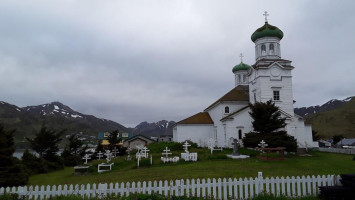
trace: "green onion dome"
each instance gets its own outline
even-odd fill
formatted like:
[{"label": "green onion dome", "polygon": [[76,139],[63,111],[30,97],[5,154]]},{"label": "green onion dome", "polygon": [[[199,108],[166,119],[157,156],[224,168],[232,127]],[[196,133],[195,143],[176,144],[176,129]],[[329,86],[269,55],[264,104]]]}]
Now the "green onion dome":
[{"label": "green onion dome", "polygon": [[232,72],[235,73],[236,71],[243,70],[247,70],[251,67],[249,65],[245,64],[242,62],[241,63],[233,67]]},{"label": "green onion dome", "polygon": [[283,33],[280,29],[275,26],[268,24],[268,22],[265,22],[264,26],[263,26],[259,28],[252,34],[251,39],[254,43],[257,39],[264,37],[276,37],[280,39],[280,41],[283,37]]}]

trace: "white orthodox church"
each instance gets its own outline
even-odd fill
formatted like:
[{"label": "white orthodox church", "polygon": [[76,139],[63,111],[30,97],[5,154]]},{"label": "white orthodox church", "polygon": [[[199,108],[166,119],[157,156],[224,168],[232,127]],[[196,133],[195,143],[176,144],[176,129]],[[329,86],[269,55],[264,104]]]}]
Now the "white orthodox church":
[{"label": "white orthodox church", "polygon": [[282,59],[281,54],[280,41],[283,37],[283,32],[278,28],[269,24],[266,18],[266,23],[252,34],[251,39],[255,44],[255,64],[250,66],[241,62],[232,69],[235,79],[235,87],[216,101],[210,105],[203,111],[180,121],[175,124],[173,130],[173,140],[177,142],[182,142],[186,140],[190,140],[202,146],[207,146],[212,137],[218,147],[230,147],[234,138],[242,139],[246,133],[253,131],[252,123],[252,119],[249,114],[250,108],[248,107],[249,103],[253,104],[256,102],[265,102],[271,99],[280,110],[282,117],[286,118],[286,130],[288,134],[297,138],[298,148],[305,148],[317,146],[313,141],[312,136],[312,129],[311,125],[306,124],[303,118],[294,113],[294,103],[292,85],[292,71],[294,68],[289,60]]}]

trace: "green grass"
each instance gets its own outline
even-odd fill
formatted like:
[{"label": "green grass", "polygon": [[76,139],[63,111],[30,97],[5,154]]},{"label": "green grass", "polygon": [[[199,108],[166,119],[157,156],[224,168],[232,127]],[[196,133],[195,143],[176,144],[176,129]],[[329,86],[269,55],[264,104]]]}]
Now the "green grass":
[{"label": "green grass", "polygon": [[[148,166],[137,168],[135,159],[131,161],[125,161],[123,157],[114,159],[115,164],[112,171],[98,174],[96,168],[98,161],[91,163],[93,166],[92,173],[85,175],[73,175],[73,167],[66,167],[62,170],[52,172],[45,174],[31,175],[28,185],[48,185],[71,184],[103,183],[110,182],[120,182],[143,181],[201,178],[246,177],[256,177],[259,171],[263,172],[263,177],[315,175],[337,174],[346,173],[354,173],[355,165],[355,161],[353,161],[353,155],[348,155],[319,152],[312,152],[310,156],[301,156],[289,155],[282,161],[261,161],[254,157],[248,159],[236,160],[228,159],[223,155],[232,153],[232,150],[226,150],[222,152],[215,151],[211,156],[208,149],[194,149],[190,152],[198,152],[199,158],[199,162],[187,162],[181,161],[176,164],[162,164],[160,160],[161,154],[153,153],[153,166]],[[173,156],[178,156],[178,152],[173,152]],[[253,151],[248,153],[254,154]]]}]

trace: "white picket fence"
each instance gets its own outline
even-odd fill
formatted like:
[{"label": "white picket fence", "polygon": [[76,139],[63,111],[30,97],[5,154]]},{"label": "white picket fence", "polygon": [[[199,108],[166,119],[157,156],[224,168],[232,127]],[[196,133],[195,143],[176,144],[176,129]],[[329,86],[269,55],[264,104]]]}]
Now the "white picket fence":
[{"label": "white picket fence", "polygon": [[7,193],[16,193],[20,195],[24,195],[34,199],[44,199],[52,196],[73,194],[90,197],[102,197],[111,194],[126,196],[133,194],[142,193],[149,194],[156,193],[168,196],[174,195],[180,196],[212,197],[215,199],[244,199],[251,198],[258,194],[265,193],[272,194],[277,196],[282,195],[291,197],[316,196],[319,191],[319,186],[327,186],[340,185],[339,178],[341,177],[333,175],[292,177],[280,177],[263,178],[262,174],[260,171],[257,178],[220,178],[194,179],[162,181],[135,182],[102,184],[73,185],[45,186],[30,186],[7,188],[0,188],[0,194]]}]

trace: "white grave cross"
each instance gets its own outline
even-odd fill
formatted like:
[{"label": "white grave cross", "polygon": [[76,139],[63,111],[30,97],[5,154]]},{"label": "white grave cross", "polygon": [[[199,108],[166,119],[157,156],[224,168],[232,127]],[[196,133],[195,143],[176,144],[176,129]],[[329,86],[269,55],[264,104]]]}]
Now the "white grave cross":
[{"label": "white grave cross", "polygon": [[265,144],[267,143],[263,140],[257,145],[260,146],[262,148],[264,148],[268,146],[268,144]]},{"label": "white grave cross", "polygon": [[103,154],[100,150],[97,154],[98,159],[99,159],[100,161],[101,157],[103,157]]},{"label": "white grave cross", "polygon": [[104,154],[106,157],[107,163],[111,161],[112,153],[108,150],[107,149],[105,154]]},{"label": "white grave cross", "polygon": [[117,155],[117,153],[119,153],[118,149],[115,147],[112,152],[114,155],[115,158]]},{"label": "white grave cross", "polygon": [[164,157],[169,157],[167,156],[173,153],[170,152],[170,148],[169,150],[167,146],[163,151],[165,151],[161,154],[164,155],[166,156]]},{"label": "white grave cross", "polygon": [[144,147],[141,151],[141,152],[143,156],[143,157],[147,158],[148,157],[148,153],[150,150],[146,147]]},{"label": "white grave cross", "polygon": [[87,164],[87,160],[91,158],[88,154],[84,154],[86,155],[81,159],[84,159],[85,160],[85,164]]},{"label": "white grave cross", "polygon": [[183,146],[186,153],[187,151],[188,153],[188,147],[191,146],[187,141],[186,141]]}]

